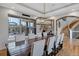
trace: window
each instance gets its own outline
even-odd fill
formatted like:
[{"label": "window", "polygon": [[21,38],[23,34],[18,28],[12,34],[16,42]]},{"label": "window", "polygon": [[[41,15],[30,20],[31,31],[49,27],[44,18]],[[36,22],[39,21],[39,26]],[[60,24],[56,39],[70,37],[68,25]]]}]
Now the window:
[{"label": "window", "polygon": [[22,28],[22,33],[26,33],[26,29],[27,25],[26,26],[26,21],[23,21],[26,19],[21,19],[21,26],[22,24],[21,30]]},{"label": "window", "polygon": [[28,22],[29,33],[34,33],[34,22]]},{"label": "window", "polygon": [[34,27],[34,23],[30,22],[28,22],[28,26],[29,28],[33,28]]},{"label": "window", "polygon": [[12,22],[18,24],[16,25],[20,25],[20,19],[19,18],[9,17],[9,22]]},{"label": "window", "polygon": [[9,34],[11,35],[20,34],[24,33],[22,34],[28,35],[28,33],[31,33],[29,32],[34,33],[35,33],[36,29],[35,31],[34,25],[34,21],[26,21],[27,19],[20,18],[14,17],[9,17],[11,16],[7,17],[10,19],[8,20],[9,26]]},{"label": "window", "polygon": [[26,26],[26,22],[22,20],[21,23],[22,26]]},{"label": "window", "polygon": [[20,18],[10,17],[9,18],[8,22],[9,24],[9,34],[13,34],[12,35],[20,33]]}]

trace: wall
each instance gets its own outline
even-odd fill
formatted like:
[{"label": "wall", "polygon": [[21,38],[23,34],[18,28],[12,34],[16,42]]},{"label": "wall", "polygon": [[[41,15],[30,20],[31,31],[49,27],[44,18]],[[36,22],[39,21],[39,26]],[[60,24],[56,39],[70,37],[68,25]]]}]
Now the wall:
[{"label": "wall", "polygon": [[7,43],[8,35],[8,13],[7,12],[8,10],[2,7],[0,7],[0,48],[1,46],[0,51],[3,47],[4,50],[5,46],[4,47],[5,43]]}]

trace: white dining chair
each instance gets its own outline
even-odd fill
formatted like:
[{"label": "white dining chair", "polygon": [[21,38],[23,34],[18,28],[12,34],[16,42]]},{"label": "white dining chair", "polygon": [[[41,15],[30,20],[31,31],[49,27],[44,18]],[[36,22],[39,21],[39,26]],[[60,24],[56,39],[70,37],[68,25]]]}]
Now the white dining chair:
[{"label": "white dining chair", "polygon": [[55,44],[55,49],[58,49],[60,45],[61,37],[61,33],[59,36],[58,34]]},{"label": "white dining chair", "polygon": [[60,44],[63,44],[64,38],[64,33],[62,33],[61,36]]},{"label": "white dining chair", "polygon": [[43,36],[46,40],[47,36],[47,32],[43,32]]},{"label": "white dining chair", "polygon": [[16,34],[15,41],[17,46],[20,45],[25,44],[25,36],[22,34],[18,34],[17,36]]},{"label": "white dining chair", "polygon": [[28,34],[28,43],[31,44],[36,40],[36,37],[34,33],[30,33],[32,34]]},{"label": "white dining chair", "polygon": [[40,33],[38,33],[36,34],[38,39],[42,39],[42,34]]},{"label": "white dining chair", "polygon": [[48,56],[52,51],[54,51],[55,42],[56,40],[56,36],[52,36],[54,37],[50,37],[48,40],[47,51]]},{"label": "white dining chair", "polygon": [[9,35],[8,42],[15,42],[15,35]]},{"label": "white dining chair", "polygon": [[36,37],[34,33],[30,33],[32,34],[28,34],[28,39],[35,39],[35,37]]},{"label": "white dining chair", "polygon": [[64,38],[64,33],[62,33],[61,35],[60,46],[60,50],[63,46]]},{"label": "white dining chair", "polygon": [[25,43],[28,44],[28,36],[25,36]]},{"label": "white dining chair", "polygon": [[34,42],[31,48],[31,55],[34,56],[42,56],[44,52],[45,40],[44,38],[43,40],[41,40]]}]

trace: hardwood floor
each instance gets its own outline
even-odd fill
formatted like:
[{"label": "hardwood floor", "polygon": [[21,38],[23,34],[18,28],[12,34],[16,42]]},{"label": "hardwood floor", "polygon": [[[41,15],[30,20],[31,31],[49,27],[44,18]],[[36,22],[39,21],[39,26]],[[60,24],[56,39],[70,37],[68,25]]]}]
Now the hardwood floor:
[{"label": "hardwood floor", "polygon": [[70,38],[65,37],[64,40],[63,48],[61,49],[57,55],[58,56],[79,56],[79,40],[71,42],[69,39]]},{"label": "hardwood floor", "polygon": [[7,49],[2,49],[4,50],[0,50],[0,56],[7,56]]}]

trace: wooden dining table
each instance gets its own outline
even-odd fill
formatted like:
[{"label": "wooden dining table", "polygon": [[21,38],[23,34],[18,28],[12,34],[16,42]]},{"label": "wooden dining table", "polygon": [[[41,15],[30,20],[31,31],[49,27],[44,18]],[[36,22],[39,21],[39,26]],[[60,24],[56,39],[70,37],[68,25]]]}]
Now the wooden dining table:
[{"label": "wooden dining table", "polygon": [[[36,37],[35,39],[29,39],[31,40],[27,39],[31,42],[29,44],[26,40],[25,43],[25,44],[18,46],[15,45],[15,42],[9,43],[7,47],[8,49],[8,54],[12,56],[30,56],[31,52],[31,47],[32,49],[33,42],[45,39],[43,37],[40,39]],[[48,38],[52,36],[53,35],[50,35],[46,37],[45,47],[46,45],[47,47],[47,44]]]}]

